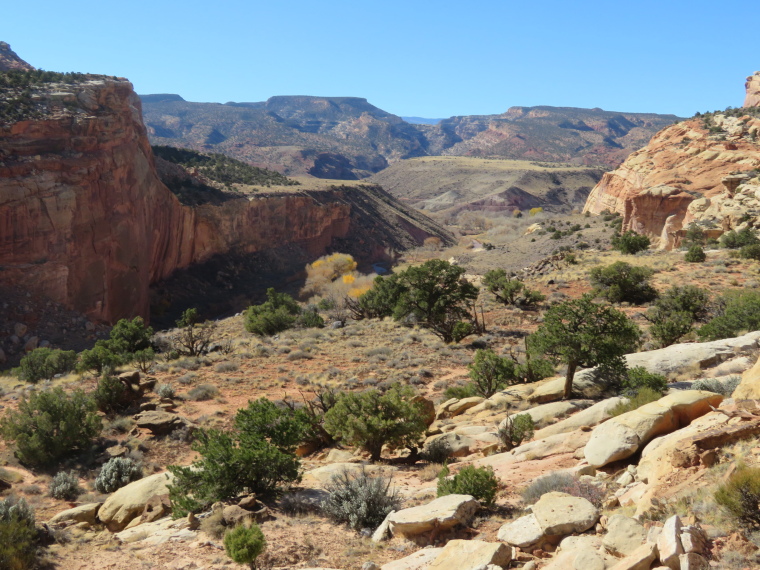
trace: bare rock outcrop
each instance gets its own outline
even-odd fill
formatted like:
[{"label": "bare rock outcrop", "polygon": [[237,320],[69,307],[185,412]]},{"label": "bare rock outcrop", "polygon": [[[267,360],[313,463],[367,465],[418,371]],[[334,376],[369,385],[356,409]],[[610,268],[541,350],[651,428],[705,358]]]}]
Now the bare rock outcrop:
[{"label": "bare rock outcrop", "polygon": [[[658,132],[645,147],[631,154],[616,170],[606,173],[591,192],[584,207],[584,212],[598,214],[606,210],[620,213],[623,217],[623,229],[650,236],[657,244],[669,249],[678,245],[678,233],[690,223],[701,219],[690,208],[690,204],[703,199],[720,203],[732,197],[731,182],[727,177],[752,171],[760,167],[760,118],[753,113],[727,112],[705,115],[677,123]],[[748,82],[747,101],[760,100],[760,75],[753,75]],[[734,228],[738,223],[733,217],[724,216],[707,224],[709,230],[716,226],[721,231]],[[728,219],[724,228],[723,217]]]},{"label": "bare rock outcrop", "polygon": [[32,70],[35,68],[23,60],[13,51],[8,43],[0,40],[0,72],[10,71],[12,70],[27,71]]},{"label": "bare rock outcrop", "polygon": [[745,84],[746,92],[744,107],[755,107],[760,106],[760,71],[756,71],[753,75],[749,76]]}]

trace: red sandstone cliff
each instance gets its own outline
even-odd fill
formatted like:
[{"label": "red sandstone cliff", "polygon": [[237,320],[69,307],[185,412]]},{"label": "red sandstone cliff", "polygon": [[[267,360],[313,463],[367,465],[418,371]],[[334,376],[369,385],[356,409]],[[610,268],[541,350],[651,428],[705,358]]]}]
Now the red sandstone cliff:
[{"label": "red sandstone cliff", "polygon": [[[667,225],[666,233],[673,233],[692,220],[686,210],[694,199],[717,197],[726,190],[722,182],[725,177],[734,173],[751,171],[760,167],[760,119],[755,112],[736,110],[687,120],[668,127],[657,133],[645,147],[633,153],[616,170],[606,173],[588,197],[584,210],[596,214],[606,210],[618,212],[624,216],[623,229],[635,231],[659,239]],[[663,239],[663,246],[668,246],[667,239]]]},{"label": "red sandstone cliff", "polygon": [[[349,237],[356,222],[357,189],[291,192],[228,200],[221,205],[183,206],[158,178],[142,119],[140,102],[127,80],[99,78],[77,85],[55,85],[38,94],[48,110],[45,120],[28,120],[0,126],[0,275],[5,283],[19,285],[104,321],[113,322],[119,318],[136,315],[149,316],[149,285],[167,277],[177,270],[233,250],[241,254],[262,251],[275,245],[297,244],[315,256],[322,254],[335,239]],[[418,216],[394,210],[403,235],[398,244],[410,246],[441,230],[418,222]],[[383,248],[383,236],[368,231],[366,249]]]},{"label": "red sandstone cliff", "polygon": [[760,106],[760,71],[756,71],[753,75],[749,76],[745,84],[746,92],[744,107],[753,107]]}]

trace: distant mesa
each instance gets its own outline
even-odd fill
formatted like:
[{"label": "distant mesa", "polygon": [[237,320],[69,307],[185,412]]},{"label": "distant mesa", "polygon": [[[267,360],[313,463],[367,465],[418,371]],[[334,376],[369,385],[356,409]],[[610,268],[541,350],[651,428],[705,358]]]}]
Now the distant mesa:
[{"label": "distant mesa", "polygon": [[180,95],[176,94],[149,94],[145,95],[139,95],[142,102],[147,103],[155,103],[175,101],[182,102],[186,101]]},{"label": "distant mesa", "polygon": [[35,68],[20,58],[11,48],[9,44],[3,41],[0,41],[0,72],[15,70],[28,71],[35,69]]}]

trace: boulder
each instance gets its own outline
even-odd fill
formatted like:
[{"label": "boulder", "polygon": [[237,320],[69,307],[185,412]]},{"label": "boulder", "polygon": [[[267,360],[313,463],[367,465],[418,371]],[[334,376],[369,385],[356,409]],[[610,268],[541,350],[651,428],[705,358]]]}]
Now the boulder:
[{"label": "boulder", "polygon": [[683,553],[679,557],[680,570],[708,570],[710,566],[706,558],[696,553]]},{"label": "boulder", "polygon": [[544,537],[544,533],[535,516],[532,513],[525,516],[521,517],[510,523],[502,525],[498,531],[497,536],[499,540],[516,547],[525,548],[536,544]]},{"label": "boulder", "polygon": [[479,404],[485,400],[483,397],[472,396],[472,397],[464,398],[460,399],[446,407],[446,412],[449,417],[454,417],[462,414],[469,409]]},{"label": "boulder", "polygon": [[[564,391],[565,377],[557,377],[545,381],[536,388],[528,397],[528,401],[535,403],[543,403],[550,402],[562,399],[564,395]],[[605,387],[600,381],[595,378],[591,368],[576,373],[573,383],[573,392],[587,398],[598,398],[604,393]]]},{"label": "boulder", "polygon": [[49,525],[64,525],[80,523],[84,522],[92,525],[96,523],[98,510],[103,503],[100,502],[81,505],[58,513],[51,518],[48,522]]},{"label": "boulder", "polygon": [[501,568],[511,562],[511,549],[502,543],[493,543],[477,540],[465,540],[455,539],[449,541],[440,553],[428,567],[428,570],[474,570],[492,564]]},{"label": "boulder", "polygon": [[439,548],[427,547],[416,552],[407,557],[384,564],[380,570],[420,570],[427,569],[430,563],[438,557],[444,548]]},{"label": "boulder", "polygon": [[426,426],[430,426],[435,420],[436,414],[435,405],[432,400],[429,399],[419,395],[413,399],[413,402],[421,404],[422,413]]},{"label": "boulder", "polygon": [[425,448],[437,441],[445,441],[449,448],[449,452],[448,457],[465,457],[471,453],[477,445],[477,442],[472,438],[466,435],[462,435],[452,432],[431,436],[425,442]]},{"label": "boulder", "polygon": [[390,530],[390,516],[396,512],[395,510],[390,511],[383,521],[376,529],[371,536],[371,540],[374,542],[380,542],[384,541],[388,537]]},{"label": "boulder", "polygon": [[742,378],[740,383],[734,391],[732,396],[735,400],[748,399],[760,399],[760,356],[754,365],[742,374]]},{"label": "boulder", "polygon": [[98,518],[112,533],[123,529],[136,517],[141,514],[149,500],[156,495],[162,495],[169,492],[168,487],[174,477],[169,473],[158,473],[131,483],[111,494],[98,511]]},{"label": "boulder", "polygon": [[607,533],[603,539],[603,545],[606,550],[612,554],[619,556],[628,556],[638,549],[646,539],[646,531],[642,525],[634,519],[618,514],[610,516],[607,525]]},{"label": "boulder", "polygon": [[681,521],[678,515],[674,515],[666,521],[657,540],[657,549],[659,553],[660,562],[673,570],[680,570],[680,556],[685,553],[680,539],[681,525]]},{"label": "boulder", "polygon": [[538,524],[545,535],[564,535],[583,532],[594,526],[599,518],[600,514],[596,507],[589,501],[580,497],[575,497],[565,493],[557,492],[545,493],[533,506],[532,510]]},{"label": "boulder", "polygon": [[442,531],[453,527],[459,524],[468,525],[479,508],[479,502],[469,495],[452,494],[440,497],[427,504],[398,511],[390,516],[389,520],[391,533],[395,536],[411,537],[431,530],[435,528]]},{"label": "boulder", "polygon": [[573,561],[573,570],[605,570],[606,567],[604,558],[598,552],[591,550],[581,551],[577,553]]},{"label": "boulder", "polygon": [[354,461],[356,459],[354,455],[350,452],[345,450],[335,449],[331,449],[328,453],[325,459],[325,463],[345,463]]},{"label": "boulder", "polygon": [[583,428],[590,428],[600,424],[612,417],[610,411],[621,403],[627,403],[629,399],[621,397],[615,397],[606,399],[576,413],[567,418],[547,426],[534,432],[534,440],[542,439],[554,435],[571,432]]},{"label": "boulder", "polygon": [[723,399],[721,395],[703,391],[689,390],[672,393],[656,401],[611,419],[595,428],[584,450],[584,454],[589,464],[595,467],[600,467],[632,455],[641,447],[655,437],[672,432],[687,425],[697,418],[711,411],[711,406],[718,406]]},{"label": "boulder", "polygon": [[650,543],[644,543],[629,555],[613,566],[610,570],[649,570],[657,558],[658,554],[657,545]]},{"label": "boulder", "polygon": [[140,542],[144,545],[159,545],[168,542],[188,542],[196,540],[198,536],[198,532],[189,529],[189,522],[187,518],[172,520],[170,516],[156,521],[143,524],[119,532],[114,535],[118,540],[124,543],[129,543]]},{"label": "boulder", "polygon": [[[515,414],[526,414],[530,416],[534,423],[534,428],[539,429],[549,425],[555,423],[557,419],[579,411],[590,406],[594,402],[590,400],[569,400],[565,401],[553,402],[537,406]],[[506,418],[500,423],[499,428],[502,429],[506,423]]]},{"label": "boulder", "polygon": [[191,430],[195,429],[195,424],[189,420],[176,414],[157,410],[148,410],[135,415],[134,418],[138,427],[148,429],[156,436],[164,436],[169,434],[178,429],[187,428]]}]

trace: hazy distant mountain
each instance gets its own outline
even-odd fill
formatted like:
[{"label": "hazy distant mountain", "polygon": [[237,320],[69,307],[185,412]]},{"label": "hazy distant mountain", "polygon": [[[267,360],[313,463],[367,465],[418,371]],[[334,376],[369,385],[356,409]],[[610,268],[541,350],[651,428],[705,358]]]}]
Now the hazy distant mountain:
[{"label": "hazy distant mountain", "polygon": [[142,95],[144,118],[152,143],[224,153],[257,166],[276,170],[287,175],[311,175],[322,178],[357,179],[367,177],[402,159],[430,155],[453,155],[535,160],[614,168],[632,152],[646,144],[654,133],[679,119],[673,115],[610,112],[602,110],[554,107],[514,107],[499,115],[463,116],[444,119],[402,118],[371,105],[365,98],[348,97],[277,96],[264,102],[194,103],[172,94]]},{"label": "hazy distant mountain", "polygon": [[419,124],[436,125],[445,119],[440,118],[436,119],[417,117],[400,117],[407,122],[413,124]]}]

